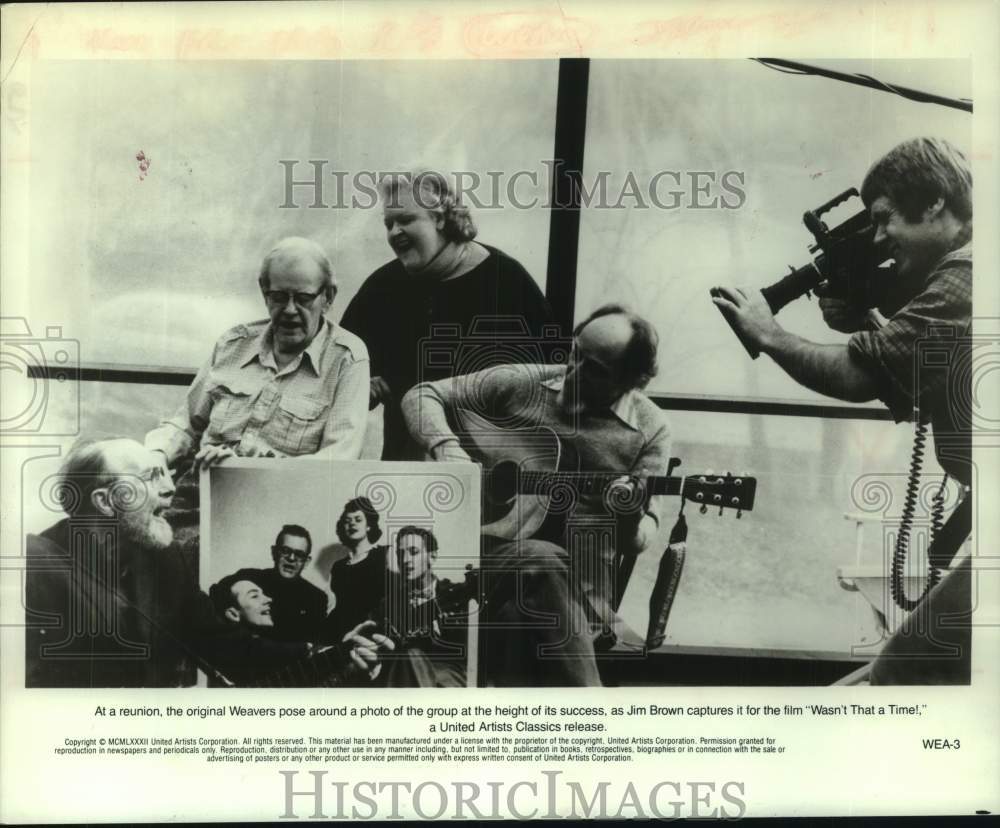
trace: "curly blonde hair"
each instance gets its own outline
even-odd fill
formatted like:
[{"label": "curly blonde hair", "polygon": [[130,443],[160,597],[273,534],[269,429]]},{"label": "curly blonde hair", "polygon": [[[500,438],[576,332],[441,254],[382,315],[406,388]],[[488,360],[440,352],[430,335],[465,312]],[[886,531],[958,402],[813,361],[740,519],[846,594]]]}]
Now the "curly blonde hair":
[{"label": "curly blonde hair", "polygon": [[417,205],[431,212],[442,216],[444,221],[442,232],[445,237],[451,241],[459,242],[470,241],[476,237],[478,230],[470,214],[469,208],[463,205],[445,176],[433,170],[422,170],[415,172],[383,177],[379,184],[379,191],[384,202],[398,204],[399,193],[403,191],[412,193]]}]

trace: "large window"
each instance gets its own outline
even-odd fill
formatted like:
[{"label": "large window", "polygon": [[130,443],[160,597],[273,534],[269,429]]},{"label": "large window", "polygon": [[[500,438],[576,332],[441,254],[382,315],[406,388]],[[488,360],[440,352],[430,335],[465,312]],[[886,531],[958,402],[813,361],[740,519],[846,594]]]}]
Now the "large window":
[{"label": "large window", "polygon": [[[965,112],[915,102],[823,78],[795,76],[774,71],[752,61],[591,61],[584,180],[592,185],[605,170],[612,205],[633,175],[646,206],[626,194],[622,210],[593,205],[582,211],[576,316],[611,298],[630,303],[656,322],[661,338],[661,371],[650,387],[655,392],[762,398],[822,399],[793,382],[767,358],[751,362],[709,299],[709,289],[716,285],[766,286],[806,262],[812,238],[803,225],[802,215],[850,187],[858,187],[870,163],[898,142],[919,135],[938,135],[969,151],[972,118]],[[815,61],[842,71],[866,73],[895,83],[959,97],[968,96],[971,82],[969,63],[960,61]],[[781,322],[793,331],[818,341],[835,342],[846,338],[825,328],[814,301],[802,299],[780,312]],[[862,205],[857,199],[829,216],[836,223]],[[656,207],[647,194],[652,181],[664,208]]]},{"label": "large window", "polygon": [[[837,568],[883,564],[887,537],[894,536],[903,503],[913,430],[886,422],[798,417],[669,412],[674,438],[673,453],[684,460],[676,474],[689,475],[705,471],[746,473],[759,479],[755,508],[738,520],[728,509],[721,517],[712,508],[703,516],[695,503],[684,506],[689,529],[687,558],[668,626],[667,645],[714,646],[847,653],[866,642],[855,640],[860,621],[872,620],[866,608],[859,620],[855,595],[839,587]],[[656,577],[663,545],[639,556],[623,604],[622,615],[633,629],[645,632],[648,619],[648,600]],[[937,486],[943,475],[930,451],[924,461],[924,488]],[[859,514],[871,520],[864,530],[862,549],[856,549],[856,524],[844,514]],[[915,524],[926,528],[928,517],[925,505],[918,505]],[[670,512],[663,530],[668,531],[676,513]],[[948,495],[952,503],[956,492],[953,483]]]},{"label": "large window", "polygon": [[[462,62],[87,62],[40,62],[31,81],[32,164],[30,265],[31,307],[23,310],[34,326],[62,325],[64,336],[80,339],[83,362],[194,367],[204,362],[216,337],[230,325],[266,316],[255,282],[262,256],[279,239],[292,234],[313,237],[327,248],[341,287],[331,315],[337,319],[365,277],[391,258],[369,174],[435,168],[449,173],[529,170],[544,173],[541,162],[553,153],[557,61]],[[544,289],[549,214],[542,206],[520,210],[491,208],[484,183],[475,216],[482,241],[517,257]],[[321,207],[313,209],[315,188],[298,186],[293,191],[294,209],[280,207],[287,202],[284,159],[300,161],[290,171],[296,181],[315,179],[311,160],[323,161]],[[545,195],[522,176],[517,194],[524,203]],[[349,202],[356,195],[361,207],[335,207]]]}]

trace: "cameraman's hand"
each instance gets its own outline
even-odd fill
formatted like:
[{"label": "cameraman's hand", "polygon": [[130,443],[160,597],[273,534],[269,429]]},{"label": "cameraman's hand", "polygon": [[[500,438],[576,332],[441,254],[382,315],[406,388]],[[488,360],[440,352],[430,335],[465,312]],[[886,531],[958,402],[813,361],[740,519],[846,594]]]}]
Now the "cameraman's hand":
[{"label": "cameraman's hand", "polygon": [[767,344],[782,332],[760,290],[755,288],[734,288],[718,287],[718,295],[713,295],[712,301],[720,309],[743,336],[762,350],[766,350]]},{"label": "cameraman's hand", "polygon": [[825,324],[833,330],[844,333],[851,333],[863,329],[865,321],[865,314],[842,298],[830,296],[828,287],[819,286],[814,291],[819,299],[819,304]]}]

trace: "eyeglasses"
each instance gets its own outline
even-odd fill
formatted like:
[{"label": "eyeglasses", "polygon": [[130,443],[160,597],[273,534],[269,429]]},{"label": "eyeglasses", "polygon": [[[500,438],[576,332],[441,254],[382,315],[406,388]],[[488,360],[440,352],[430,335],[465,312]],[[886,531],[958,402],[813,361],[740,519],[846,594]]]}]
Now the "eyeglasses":
[{"label": "eyeglasses", "polygon": [[163,466],[156,466],[147,469],[135,475],[141,480],[155,484],[161,482],[164,478],[169,476],[169,471]]},{"label": "eyeglasses", "polygon": [[309,559],[311,553],[301,550],[292,549],[286,546],[273,546],[271,551],[279,557],[290,558],[299,561],[304,561]]},{"label": "eyeglasses", "polygon": [[269,304],[281,307],[286,305],[291,297],[297,307],[304,308],[310,307],[315,301],[326,290],[322,289],[314,293],[302,292],[292,292],[284,290],[272,290],[264,291],[264,295],[266,300]]}]

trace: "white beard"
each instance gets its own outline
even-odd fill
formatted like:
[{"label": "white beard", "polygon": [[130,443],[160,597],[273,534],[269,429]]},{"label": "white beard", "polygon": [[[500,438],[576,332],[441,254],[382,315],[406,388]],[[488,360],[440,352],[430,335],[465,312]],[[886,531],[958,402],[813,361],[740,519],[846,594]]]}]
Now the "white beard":
[{"label": "white beard", "polygon": [[140,548],[155,550],[167,548],[173,542],[173,529],[162,516],[146,515],[134,512],[125,512],[120,514],[120,525],[125,539]]}]

